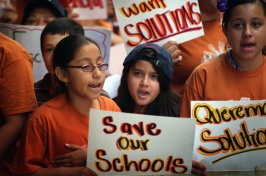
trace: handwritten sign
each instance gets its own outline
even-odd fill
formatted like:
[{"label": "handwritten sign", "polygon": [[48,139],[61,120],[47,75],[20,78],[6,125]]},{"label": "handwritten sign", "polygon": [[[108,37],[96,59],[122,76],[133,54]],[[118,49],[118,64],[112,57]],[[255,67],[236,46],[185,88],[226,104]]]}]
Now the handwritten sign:
[{"label": "handwritten sign", "polygon": [[[33,64],[34,82],[35,82],[43,78],[43,77],[47,72],[44,61],[43,60],[40,45],[40,39],[41,33],[44,27],[42,26],[37,26],[17,25],[0,23],[0,32],[9,37],[17,41],[25,47],[32,57],[33,59]],[[99,44],[101,51],[101,53],[104,59],[104,62],[109,63],[109,59],[111,42],[111,31],[106,29],[100,28],[84,27],[85,33],[86,36],[93,39]]]},{"label": "handwritten sign", "polygon": [[195,127],[195,119],[191,119],[167,117],[143,115],[117,112],[104,111],[91,109],[90,115],[88,147],[87,166],[95,171],[98,175],[147,175],[178,174],[176,173],[190,174],[192,165],[192,155]]},{"label": "handwritten sign", "polygon": [[72,13],[77,13],[78,15],[79,16],[75,19],[78,20],[99,19],[107,19],[107,5],[106,0],[70,0],[72,1],[66,0],[59,0],[63,7],[68,8],[73,8]]},{"label": "handwritten sign", "polygon": [[265,162],[266,154],[266,126],[265,128],[266,120],[266,100],[262,101],[192,101],[191,105],[192,109],[192,118],[196,119],[196,126],[194,155],[197,160],[205,163],[209,171],[254,171],[256,167],[258,169],[266,168],[266,160]]},{"label": "handwritten sign", "polygon": [[120,29],[126,48],[128,54],[136,45],[143,43],[150,42],[155,43],[161,46],[165,43],[170,40],[174,40],[180,43],[193,39],[200,36],[205,35],[202,26],[201,17],[197,0],[180,0],[176,1],[170,0],[129,0],[125,1],[117,0],[113,0],[114,6]]}]

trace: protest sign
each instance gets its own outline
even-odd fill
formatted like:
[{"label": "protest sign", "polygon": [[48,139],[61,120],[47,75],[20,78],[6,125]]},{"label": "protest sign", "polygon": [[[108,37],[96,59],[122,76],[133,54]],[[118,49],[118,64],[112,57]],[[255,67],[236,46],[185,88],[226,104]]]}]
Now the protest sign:
[{"label": "protest sign", "polygon": [[106,0],[59,0],[61,4],[62,4],[64,8],[70,8],[72,9],[71,13],[77,13],[78,15],[78,17],[74,19],[78,20],[82,20],[99,19],[107,19],[107,7]]},{"label": "protest sign", "polygon": [[192,165],[192,155],[195,127],[195,119],[185,118],[167,117],[133,114],[129,113],[113,112],[91,109],[90,113],[89,128],[88,146],[87,167],[91,168],[99,175],[151,175],[174,174],[180,173],[185,174],[190,174]]},{"label": "protest sign", "polygon": [[[33,66],[34,82],[35,82],[43,78],[43,77],[47,72],[42,56],[40,45],[40,39],[41,33],[44,27],[42,26],[34,26],[20,25],[8,24],[0,23],[0,32],[9,37],[17,41],[25,47],[28,52],[29,52],[33,59]],[[111,31],[103,28],[84,27],[85,32],[85,36],[86,36],[93,39],[99,44],[104,61],[104,62],[109,63],[109,59],[111,42]]]},{"label": "protest sign", "polygon": [[180,43],[202,36],[204,33],[202,25],[200,12],[198,2],[197,0],[129,0],[125,1],[117,0],[113,0],[114,6],[120,29],[126,48],[128,54],[136,45],[143,43],[150,42],[155,43],[161,46],[165,43],[170,40],[174,40]]},{"label": "protest sign", "polygon": [[196,126],[194,150],[194,157],[206,165],[209,171],[250,171],[266,169],[266,160],[265,162],[266,154],[265,150],[266,148],[266,130],[265,126],[266,122],[266,101],[256,101],[192,101],[191,106],[191,112],[192,118],[196,119]]}]

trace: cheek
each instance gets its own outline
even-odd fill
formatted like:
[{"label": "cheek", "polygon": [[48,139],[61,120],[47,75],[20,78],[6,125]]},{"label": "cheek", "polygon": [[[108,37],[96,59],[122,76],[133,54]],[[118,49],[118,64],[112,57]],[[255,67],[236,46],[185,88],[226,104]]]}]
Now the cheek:
[{"label": "cheek", "polygon": [[43,58],[45,63],[45,65],[52,65],[52,54],[51,53],[48,53],[44,54]]},{"label": "cheek", "polygon": [[128,89],[130,93],[130,94],[134,92],[137,88],[139,86],[139,82],[135,79],[133,78],[135,77],[128,76],[127,83]]},{"label": "cheek", "polygon": [[227,35],[227,40],[230,46],[233,47],[235,44],[240,42],[240,37],[239,39],[237,34],[231,34],[231,33]]},{"label": "cheek", "polygon": [[153,93],[154,91],[155,98],[159,95],[160,91],[160,87],[159,82],[154,82],[152,87],[153,89]]}]

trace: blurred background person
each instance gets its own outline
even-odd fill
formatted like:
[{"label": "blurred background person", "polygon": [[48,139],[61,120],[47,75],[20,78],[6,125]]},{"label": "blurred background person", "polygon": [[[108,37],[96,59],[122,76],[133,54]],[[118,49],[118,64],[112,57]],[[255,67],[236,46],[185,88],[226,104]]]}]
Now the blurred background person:
[{"label": "blurred background person", "polygon": [[37,102],[35,96],[33,84],[32,63],[31,57],[27,51],[19,43],[0,33],[0,176],[8,176],[12,174],[9,171],[11,164],[13,160],[13,154],[16,148],[16,143],[20,138],[22,134],[23,130],[28,119],[29,114],[37,108]]},{"label": "blurred background person", "polygon": [[[177,62],[174,65],[174,72],[172,82],[172,86],[174,90],[180,94],[182,94],[184,89],[185,82],[188,78],[194,69],[203,62],[212,59],[225,52],[225,48],[227,41],[221,29],[222,29],[221,23],[222,19],[222,14],[217,8],[217,0],[198,0],[201,16],[202,23],[203,25],[204,35],[195,39],[179,44],[178,45],[178,41],[170,41],[166,43],[163,47],[167,49],[172,56],[173,62]],[[182,56],[182,60],[180,62],[180,56]]]},{"label": "blurred background person", "polygon": [[15,24],[17,22],[18,16],[16,5],[14,0],[0,0],[0,22],[3,23],[8,23]]},{"label": "blurred background person", "polygon": [[56,0],[29,0],[25,7],[23,16],[20,24],[27,25],[46,26],[46,24],[47,24],[57,18],[62,17],[67,17],[67,12],[61,4]]}]

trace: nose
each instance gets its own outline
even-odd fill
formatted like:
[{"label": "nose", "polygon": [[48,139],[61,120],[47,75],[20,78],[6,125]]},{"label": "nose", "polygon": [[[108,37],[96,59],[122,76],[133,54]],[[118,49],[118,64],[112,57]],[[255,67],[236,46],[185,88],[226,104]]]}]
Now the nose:
[{"label": "nose", "polygon": [[148,86],[149,85],[148,78],[147,76],[144,76],[141,81],[141,86]]},{"label": "nose", "polygon": [[97,67],[95,68],[94,69],[92,73],[92,75],[94,79],[101,78],[102,73]]},{"label": "nose", "polygon": [[252,34],[251,26],[250,25],[246,25],[245,29],[244,27],[244,32],[243,33],[244,37],[250,37]]}]

